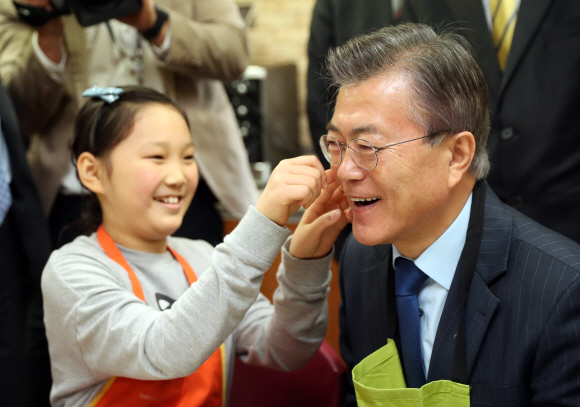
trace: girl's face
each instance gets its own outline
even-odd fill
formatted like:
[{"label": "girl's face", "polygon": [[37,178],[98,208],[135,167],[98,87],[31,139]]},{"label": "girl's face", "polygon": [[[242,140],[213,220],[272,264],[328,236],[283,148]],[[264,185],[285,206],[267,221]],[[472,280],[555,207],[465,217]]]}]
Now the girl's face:
[{"label": "girl's face", "polygon": [[169,105],[152,104],[143,107],[136,113],[134,126],[130,134],[112,150],[108,158],[101,158],[105,174],[102,178],[102,194],[98,194],[103,212],[103,224],[106,230],[117,243],[133,249],[152,252],[164,252],[166,248],[166,237],[174,233],[180,225],[198,184],[198,170],[194,157],[194,149],[187,124],[179,112]]}]

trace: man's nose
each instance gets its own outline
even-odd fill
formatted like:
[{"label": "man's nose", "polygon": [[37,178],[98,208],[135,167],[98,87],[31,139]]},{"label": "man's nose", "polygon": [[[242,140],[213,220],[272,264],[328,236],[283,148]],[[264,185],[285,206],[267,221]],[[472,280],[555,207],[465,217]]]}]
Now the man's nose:
[{"label": "man's nose", "polygon": [[343,181],[358,180],[364,178],[364,174],[365,170],[362,168],[354,161],[353,156],[357,153],[350,148],[346,148],[343,152],[342,156],[342,160],[338,167],[334,167],[337,169],[336,172],[337,178]]}]

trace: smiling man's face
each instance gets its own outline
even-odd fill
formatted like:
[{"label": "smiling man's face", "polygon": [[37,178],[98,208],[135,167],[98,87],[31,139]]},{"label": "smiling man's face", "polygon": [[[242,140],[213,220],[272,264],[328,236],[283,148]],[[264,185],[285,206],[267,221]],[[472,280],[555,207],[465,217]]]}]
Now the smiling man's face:
[{"label": "smiling man's face", "polygon": [[[339,166],[332,167],[335,175],[349,200],[353,215],[353,231],[355,239],[365,245],[392,243],[403,253],[407,247],[428,247],[447,225],[442,224],[445,212],[450,201],[450,189],[448,184],[450,153],[443,145],[431,147],[427,138],[393,146],[378,152],[378,166],[373,170],[367,171],[358,166],[350,157],[351,151],[343,152],[343,160]],[[328,127],[328,134],[344,144],[355,138],[362,138],[377,147],[425,136],[424,131],[409,119],[409,107],[411,100],[408,81],[402,77],[385,74],[371,78],[360,84],[344,87],[339,92],[333,117]]]}]

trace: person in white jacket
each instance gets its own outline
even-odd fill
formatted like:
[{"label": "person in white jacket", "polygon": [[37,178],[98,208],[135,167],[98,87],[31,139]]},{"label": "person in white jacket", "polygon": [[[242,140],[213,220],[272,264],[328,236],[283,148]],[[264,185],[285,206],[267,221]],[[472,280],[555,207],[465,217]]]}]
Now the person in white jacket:
[{"label": "person in white jacket", "polygon": [[[249,206],[257,202],[258,194],[235,115],[222,84],[240,77],[249,62],[249,52],[243,21],[234,0],[154,0],[143,0],[142,12],[83,28],[73,14],[57,17],[36,28],[20,20],[12,0],[0,0],[0,76],[14,102],[23,136],[31,141],[28,156],[41,196],[46,213],[51,215],[51,232],[54,243],[60,245],[74,238],[76,230],[70,227],[62,234],[63,227],[79,219],[81,188],[70,161],[74,119],[83,103],[81,93],[90,86],[143,85],[165,93],[179,104],[187,114],[197,152],[196,156],[202,180],[197,195],[178,235],[193,238],[202,238],[215,245],[223,239],[223,227],[219,211],[215,207],[216,198],[233,217],[242,218]],[[18,0],[29,5],[50,8],[50,0]],[[156,33],[151,31],[157,22],[161,22]]]}]

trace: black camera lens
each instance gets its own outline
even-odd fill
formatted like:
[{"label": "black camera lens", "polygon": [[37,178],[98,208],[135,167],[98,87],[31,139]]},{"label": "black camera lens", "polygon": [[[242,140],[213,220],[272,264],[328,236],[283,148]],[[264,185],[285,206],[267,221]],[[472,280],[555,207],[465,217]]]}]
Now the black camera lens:
[{"label": "black camera lens", "polygon": [[83,3],[85,10],[92,10],[96,12],[100,11],[101,12],[109,10],[113,10],[118,7],[124,1],[120,0],[84,0]]},{"label": "black camera lens", "polygon": [[86,27],[87,26],[99,23],[113,18],[117,18],[140,11],[142,6],[141,0],[67,0],[77,17],[80,24]]}]

